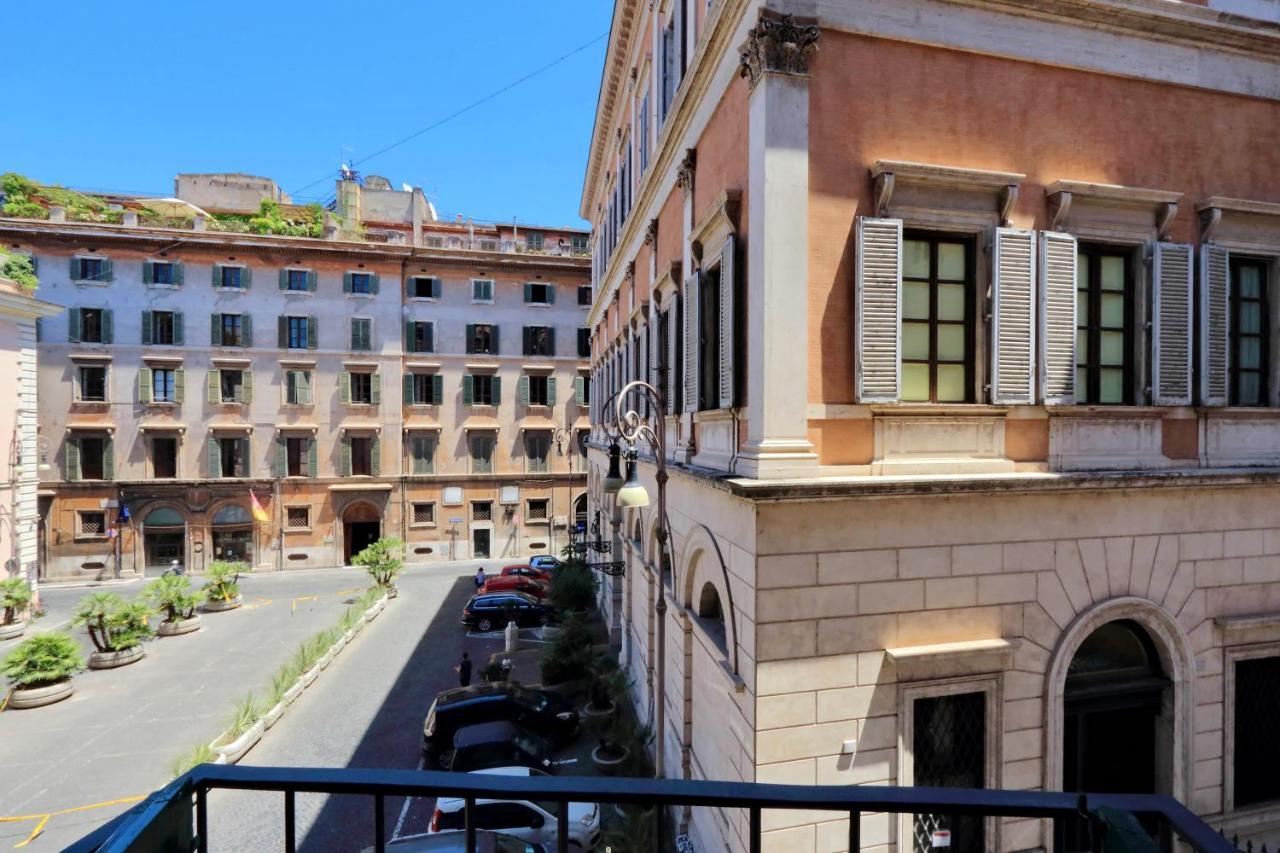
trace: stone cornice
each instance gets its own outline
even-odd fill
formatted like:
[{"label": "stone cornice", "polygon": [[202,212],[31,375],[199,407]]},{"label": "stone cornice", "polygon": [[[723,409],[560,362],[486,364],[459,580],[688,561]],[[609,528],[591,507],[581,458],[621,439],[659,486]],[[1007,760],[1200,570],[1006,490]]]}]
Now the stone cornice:
[{"label": "stone cornice", "polygon": [[595,186],[605,157],[609,149],[608,129],[613,123],[619,100],[630,72],[629,58],[636,33],[635,24],[647,4],[644,0],[616,0],[611,24],[594,121],[591,147],[589,153],[580,206],[580,215],[589,221],[593,218],[589,203],[595,194]]}]

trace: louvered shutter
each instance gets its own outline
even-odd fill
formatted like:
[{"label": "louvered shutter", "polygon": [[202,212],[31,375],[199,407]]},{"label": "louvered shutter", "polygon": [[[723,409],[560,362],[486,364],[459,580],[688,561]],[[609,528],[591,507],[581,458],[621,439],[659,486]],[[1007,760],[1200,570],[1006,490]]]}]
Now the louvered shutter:
[{"label": "louvered shutter", "polygon": [[208,439],[207,444],[207,456],[208,476],[211,478],[217,478],[222,476],[221,456],[219,441],[215,435],[211,435]]},{"label": "louvered shutter", "polygon": [[148,368],[140,368],[138,371],[138,398],[140,403],[150,403],[153,399],[152,370]]},{"label": "louvered shutter", "polygon": [[736,281],[735,272],[736,240],[731,234],[726,240],[721,253],[720,282],[719,353],[718,381],[719,389],[719,408],[732,408],[735,402],[735,343],[734,338],[736,313],[735,309]]},{"label": "louvered shutter", "polygon": [[216,369],[210,369],[207,374],[206,390],[207,392],[207,402],[211,404],[217,404],[221,402],[221,387],[220,370]]},{"label": "louvered shutter", "polygon": [[432,376],[432,396],[430,402],[433,405],[441,405],[443,402],[443,377],[438,373]]},{"label": "louvered shutter", "polygon": [[288,318],[285,316],[278,316],[278,347],[283,349],[288,347]]},{"label": "louvered shutter", "polygon": [[382,376],[380,372],[376,372],[371,375],[370,379],[371,405],[377,406],[381,404]]},{"label": "louvered shutter", "polygon": [[253,331],[251,315],[243,314],[241,318],[241,345],[247,349],[252,346]]},{"label": "louvered shutter", "polygon": [[686,279],[682,293],[684,307],[683,350],[683,412],[694,412],[698,410],[699,362],[698,344],[699,334],[699,274],[695,273]]},{"label": "louvered shutter", "polygon": [[76,257],[71,257],[69,265],[69,276],[72,281],[82,280],[83,276],[82,271],[81,259]]},{"label": "louvered shutter", "polygon": [[548,377],[547,382],[547,403],[548,407],[554,407],[556,404],[556,381],[555,377]]},{"label": "louvered shutter", "polygon": [[152,316],[152,311],[143,311],[141,314],[141,343],[144,345],[150,345],[153,339]]},{"label": "louvered shutter", "polygon": [[313,401],[312,395],[311,376],[310,371],[298,371],[298,390],[300,403],[304,405],[311,405]]},{"label": "louvered shutter", "polygon": [[351,441],[349,436],[343,435],[340,444],[340,466],[339,475],[343,477],[350,477],[352,474],[352,456]]},{"label": "louvered shutter", "polygon": [[243,438],[238,440],[239,450],[235,474],[238,477],[247,477],[250,463],[251,442],[249,438]]},{"label": "louvered shutter", "polygon": [[521,376],[518,381],[518,398],[519,404],[523,407],[528,407],[530,403],[530,399],[529,378],[525,376]]},{"label": "louvered shutter", "polygon": [[252,271],[250,266],[246,265],[241,270],[241,288],[246,290],[251,288],[252,284]]},{"label": "louvered shutter", "polygon": [[678,397],[677,367],[680,336],[677,331],[679,327],[677,320],[679,316],[680,297],[673,294],[667,313],[667,348],[663,382],[663,391],[666,396],[666,412],[669,416],[677,413]]},{"label": "louvered shutter", "polygon": [[252,403],[253,393],[253,374],[252,370],[245,369],[242,374],[242,382],[240,388],[240,394],[241,398],[239,402],[246,403]]},{"label": "louvered shutter", "polygon": [[501,377],[494,375],[491,381],[492,405],[496,407],[501,404]]},{"label": "louvered shutter", "polygon": [[150,284],[154,283],[154,270],[153,261],[147,260],[142,262],[142,280],[144,284]]},{"label": "louvered shutter", "polygon": [[1072,405],[1075,401],[1076,356],[1077,242],[1073,235],[1055,232],[1042,232],[1039,236],[1040,251],[1039,264],[1039,370],[1041,401],[1049,405]]},{"label": "louvered shutter", "polygon": [[997,404],[1031,403],[1034,399],[1035,305],[1034,293],[1036,240],[1034,231],[1005,228],[997,228],[994,237],[992,288],[991,401]]},{"label": "louvered shutter", "polygon": [[900,316],[902,220],[861,217],[857,219],[855,380],[859,402],[896,402],[900,396]]},{"label": "louvered shutter", "polygon": [[287,446],[287,440],[285,436],[281,435],[277,435],[275,442],[275,476],[280,478],[288,476]]},{"label": "louvered shutter", "polygon": [[465,352],[472,355],[475,351],[475,324],[466,324],[465,329],[466,339]]},{"label": "louvered shutter", "polygon": [[414,375],[409,373],[403,374],[402,383],[403,402],[405,406],[414,404]]},{"label": "louvered shutter", "polygon": [[381,438],[380,434],[375,434],[370,441],[370,472],[372,476],[380,476],[381,472]]},{"label": "louvered shutter", "polygon": [[103,479],[109,481],[115,479],[114,448],[114,439],[110,436],[103,438],[103,457],[102,461]]},{"label": "louvered shutter", "polygon": [[556,329],[553,327],[547,327],[547,340],[548,350],[546,355],[554,357],[556,354]]},{"label": "louvered shutter", "polygon": [[76,343],[80,342],[81,334],[81,308],[72,308],[68,310],[68,342],[72,343]]},{"label": "louvered shutter", "polygon": [[500,354],[500,336],[499,338],[500,327],[496,325],[490,325],[490,354],[496,355]]},{"label": "louvered shutter", "polygon": [[1202,245],[1200,255],[1201,389],[1200,396],[1202,404],[1209,406],[1226,406],[1229,399],[1229,340],[1230,329],[1229,306],[1229,251],[1216,246]]},{"label": "louvered shutter", "polygon": [[370,292],[375,295],[379,293],[380,285],[380,276],[376,273],[370,273]]},{"label": "louvered shutter", "polygon": [[1190,405],[1192,394],[1192,351],[1193,247],[1189,244],[1158,243],[1155,247],[1153,269],[1152,395],[1155,405]]},{"label": "louvered shutter", "polygon": [[180,368],[174,371],[174,402],[178,404],[183,404],[185,397],[185,370]]},{"label": "louvered shutter", "polygon": [[316,292],[317,288],[317,273],[311,269],[306,272],[306,284],[308,292]]},{"label": "louvered shutter", "polygon": [[532,283],[525,283],[523,287],[523,301],[527,304],[532,301]]},{"label": "louvered shutter", "polygon": [[430,353],[434,353],[434,322],[425,322],[424,336],[425,352]]},{"label": "louvered shutter", "polygon": [[172,264],[173,269],[172,274],[172,281],[175,286],[182,286],[184,283],[184,264],[180,262],[176,262]]},{"label": "louvered shutter", "polygon": [[474,405],[474,377],[468,374],[463,376],[463,404],[467,406]]},{"label": "louvered shutter", "polygon": [[404,351],[408,353],[416,352],[415,345],[415,336],[414,331],[415,323],[412,321],[406,321],[404,325]]},{"label": "louvered shutter", "polygon": [[307,336],[307,349],[314,350],[318,347],[318,339],[317,319],[313,316],[306,318]]},{"label": "louvered shutter", "polygon": [[352,273],[348,272],[343,272],[343,292],[348,294],[352,292]]},{"label": "louvered shutter", "polygon": [[532,348],[532,329],[528,326],[524,326],[522,329],[522,354],[527,356],[531,354]]},{"label": "louvered shutter", "polygon": [[585,378],[580,375],[574,378],[574,396],[576,405],[581,406],[583,405],[585,394]]},{"label": "louvered shutter", "polygon": [[344,371],[339,374],[339,386],[340,402],[348,405],[351,401],[351,373]]},{"label": "louvered shutter", "polygon": [[65,442],[65,456],[66,480],[73,482],[81,480],[80,452],[79,439],[75,437],[68,437]]},{"label": "louvered shutter", "polygon": [[282,269],[279,271],[278,282],[279,290],[287,290],[288,286],[288,269]]},{"label": "louvered shutter", "polygon": [[114,337],[113,310],[108,308],[101,309],[101,342],[104,344],[112,344]]},{"label": "louvered shutter", "polygon": [[211,328],[210,341],[212,346],[220,346],[222,343],[222,326],[221,319],[222,315],[218,313],[211,314]]},{"label": "louvered shutter", "polygon": [[184,345],[184,325],[182,312],[173,312],[172,319],[173,341],[174,345]]},{"label": "louvered shutter", "polygon": [[108,282],[113,281],[113,265],[111,260],[103,258],[101,265],[101,272],[99,280]]},{"label": "louvered shutter", "polygon": [[307,466],[307,476],[312,477],[318,476],[318,442],[314,437],[307,440],[308,447]]}]

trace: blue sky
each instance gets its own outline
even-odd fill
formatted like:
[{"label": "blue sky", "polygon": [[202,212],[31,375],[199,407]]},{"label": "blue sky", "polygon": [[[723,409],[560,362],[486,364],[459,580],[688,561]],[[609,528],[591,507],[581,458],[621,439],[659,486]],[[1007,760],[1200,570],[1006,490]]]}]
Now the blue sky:
[{"label": "blue sky", "polygon": [[[267,0],[208,3],[72,0],[65,3],[14,3],[4,12],[6,31],[28,34],[0,66],[0,171],[17,171],[43,182],[108,190],[170,194],[177,172],[238,171],[272,177],[297,199],[330,196],[339,162],[364,158],[608,32],[612,4],[606,0],[447,2],[437,0],[343,3]],[[563,62],[469,112],[357,167],[361,172],[421,186],[442,213],[552,225],[580,225],[578,205],[606,41],[602,38]]]}]

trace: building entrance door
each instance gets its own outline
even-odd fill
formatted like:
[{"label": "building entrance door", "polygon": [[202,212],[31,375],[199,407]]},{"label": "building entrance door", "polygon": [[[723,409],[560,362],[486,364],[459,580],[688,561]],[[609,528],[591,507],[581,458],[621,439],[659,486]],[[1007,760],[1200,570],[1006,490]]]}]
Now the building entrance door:
[{"label": "building entrance door", "polygon": [[173,508],[163,507],[149,512],[143,522],[144,546],[144,558],[147,569],[168,569],[175,559],[181,564],[185,564],[186,548],[185,535],[186,531],[185,520],[180,512]]},{"label": "building entrance door", "polygon": [[486,558],[490,557],[490,539],[491,531],[488,529],[475,529],[473,532],[473,543],[472,556],[475,558]]},{"label": "building entrance door", "polygon": [[368,504],[360,503],[348,507],[343,514],[343,555],[345,564],[351,564],[353,557],[381,537],[381,516],[376,508]]}]

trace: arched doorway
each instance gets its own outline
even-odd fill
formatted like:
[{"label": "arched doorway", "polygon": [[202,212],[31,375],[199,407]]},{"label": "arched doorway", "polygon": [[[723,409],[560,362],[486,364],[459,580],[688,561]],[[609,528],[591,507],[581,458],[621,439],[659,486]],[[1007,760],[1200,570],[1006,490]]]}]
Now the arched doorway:
[{"label": "arched doorway", "polygon": [[581,525],[580,529],[585,532],[588,513],[587,502],[587,494],[583,493],[574,500],[573,507],[573,520],[575,525]]},{"label": "arched doorway", "polygon": [[163,507],[152,510],[143,520],[144,558],[147,569],[159,569],[168,568],[175,559],[185,564],[186,546],[186,522],[181,512],[171,507]]},{"label": "arched doorway", "polygon": [[375,507],[366,503],[357,503],[345,508],[342,518],[343,522],[344,564],[351,564],[352,558],[381,537],[381,515]]},{"label": "arched doorway", "polygon": [[[1173,689],[1154,640],[1144,627],[1132,619],[1119,619],[1097,626],[1080,644],[1068,665],[1063,699],[1062,762],[1064,792],[1132,793],[1173,793],[1174,731]],[[1089,850],[1089,840],[1082,822],[1060,822],[1056,850]],[[1154,823],[1147,828],[1154,834],[1158,828]]]},{"label": "arched doorway", "polygon": [[229,504],[220,508],[214,513],[211,524],[212,532],[213,559],[232,562],[244,562],[252,566],[254,560],[253,539],[254,525],[252,516],[248,509],[236,504]]}]

